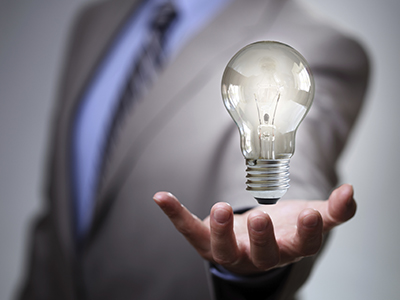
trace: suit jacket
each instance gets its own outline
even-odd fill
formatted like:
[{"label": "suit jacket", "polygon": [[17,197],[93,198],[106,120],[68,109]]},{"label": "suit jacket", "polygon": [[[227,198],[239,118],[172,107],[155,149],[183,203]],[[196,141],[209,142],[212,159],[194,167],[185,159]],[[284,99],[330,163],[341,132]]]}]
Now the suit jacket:
[{"label": "suit jacket", "polygon": [[[213,203],[226,200],[236,208],[256,205],[255,201],[245,190],[245,162],[240,152],[238,131],[223,106],[220,94],[220,83],[223,71],[230,58],[245,45],[258,40],[276,40],[293,46],[307,59],[315,76],[316,92],[313,107],[300,128],[297,137],[296,152],[291,162],[291,187],[285,198],[325,199],[336,183],[335,163],[344,145],[362,102],[368,78],[368,63],[366,55],[359,44],[308,12],[299,3],[289,0],[236,0],[196,36],[192,38],[160,75],[156,83],[145,97],[136,102],[120,129],[112,154],[106,164],[102,182],[97,195],[95,216],[80,256],[76,254],[73,236],[73,218],[71,206],[70,146],[72,117],[86,87],[114,36],[139,2],[135,0],[115,0],[96,3],[86,8],[78,17],[73,30],[60,89],[49,156],[48,181],[45,210],[33,227],[28,271],[19,299],[175,299],[210,299],[204,262],[177,231],[152,200],[153,193],[160,190],[168,190],[174,193],[189,209],[200,217],[207,216]],[[290,299],[305,280],[311,269],[314,257],[302,261],[293,266],[278,295],[279,299]]]}]

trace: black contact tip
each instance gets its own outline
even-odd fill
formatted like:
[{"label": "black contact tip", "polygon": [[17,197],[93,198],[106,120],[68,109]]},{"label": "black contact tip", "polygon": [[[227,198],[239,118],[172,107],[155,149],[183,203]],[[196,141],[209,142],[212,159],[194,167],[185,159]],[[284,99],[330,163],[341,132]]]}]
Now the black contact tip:
[{"label": "black contact tip", "polygon": [[255,198],[258,202],[259,204],[264,205],[272,205],[277,203],[277,201],[281,198]]}]

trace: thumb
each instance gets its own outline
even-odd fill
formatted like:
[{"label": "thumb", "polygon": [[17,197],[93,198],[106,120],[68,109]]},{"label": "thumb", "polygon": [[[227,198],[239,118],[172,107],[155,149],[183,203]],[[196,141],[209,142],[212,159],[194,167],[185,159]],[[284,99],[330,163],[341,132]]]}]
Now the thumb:
[{"label": "thumb", "polygon": [[354,199],[354,193],[353,186],[349,184],[343,184],[343,185],[335,189],[331,194],[328,200],[328,205],[326,206],[326,210],[323,215],[324,223],[324,231],[328,231],[334,227],[343,223],[347,221],[353,217],[356,213],[357,205]]}]

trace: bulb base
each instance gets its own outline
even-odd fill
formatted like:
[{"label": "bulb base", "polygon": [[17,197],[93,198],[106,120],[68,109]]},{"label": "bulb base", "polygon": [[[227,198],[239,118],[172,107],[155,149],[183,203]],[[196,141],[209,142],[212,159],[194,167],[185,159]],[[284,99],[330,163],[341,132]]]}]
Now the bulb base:
[{"label": "bulb base", "polygon": [[246,188],[258,202],[260,204],[275,204],[286,192],[289,187],[289,167],[290,159],[284,159],[270,160],[260,159],[256,160],[246,159],[247,170],[246,168],[247,176]]}]

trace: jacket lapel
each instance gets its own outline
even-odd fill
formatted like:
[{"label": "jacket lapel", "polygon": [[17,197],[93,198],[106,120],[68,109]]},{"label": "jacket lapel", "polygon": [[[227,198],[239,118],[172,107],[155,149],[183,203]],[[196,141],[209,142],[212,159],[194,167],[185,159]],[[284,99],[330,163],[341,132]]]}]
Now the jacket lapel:
[{"label": "jacket lapel", "polygon": [[[90,239],[94,237],[99,230],[122,186],[148,144],[157,133],[160,128],[173,117],[174,113],[196,94],[216,70],[222,74],[225,67],[231,57],[241,48],[247,44],[255,41],[260,35],[265,36],[274,21],[285,1],[279,0],[262,1],[264,0],[242,1],[233,1],[233,3],[192,40],[190,41],[159,77],[156,84],[145,97],[134,105],[121,129],[114,149],[105,169],[105,173],[96,204],[96,210],[90,234]],[[180,74],[179,79],[175,74]]]}]

